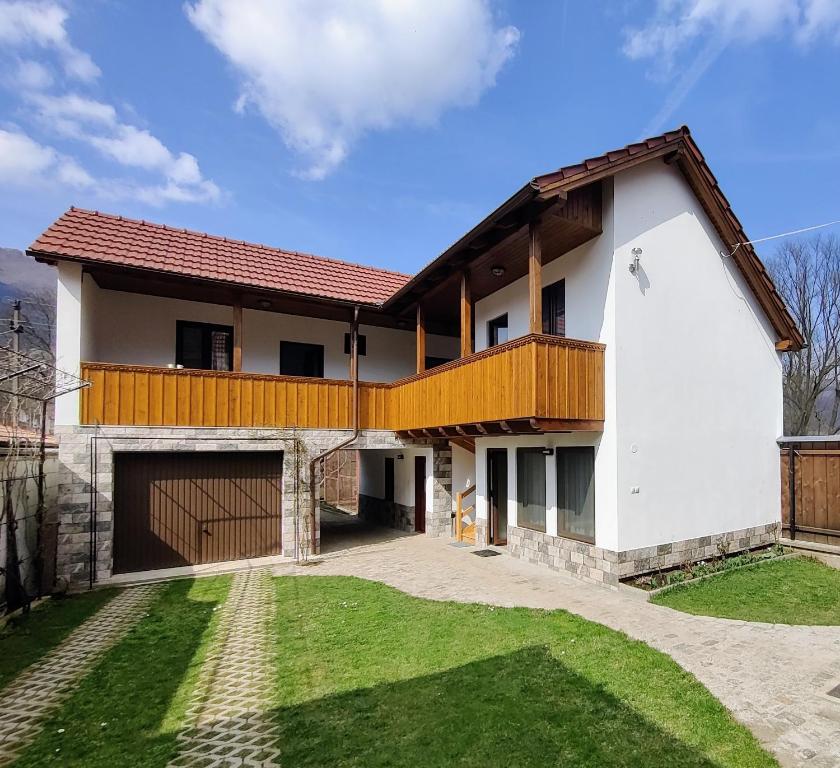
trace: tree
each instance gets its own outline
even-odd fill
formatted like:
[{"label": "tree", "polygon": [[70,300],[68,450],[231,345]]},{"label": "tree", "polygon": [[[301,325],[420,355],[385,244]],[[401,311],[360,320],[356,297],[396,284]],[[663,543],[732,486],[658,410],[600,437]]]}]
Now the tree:
[{"label": "tree", "polygon": [[838,375],[840,343],[840,240],[833,236],[787,241],[781,245],[768,265],[776,286],[787,305],[804,337],[806,346],[799,351],[786,353],[783,360],[784,386],[784,428],[787,435],[832,434],[840,433],[840,379]]}]

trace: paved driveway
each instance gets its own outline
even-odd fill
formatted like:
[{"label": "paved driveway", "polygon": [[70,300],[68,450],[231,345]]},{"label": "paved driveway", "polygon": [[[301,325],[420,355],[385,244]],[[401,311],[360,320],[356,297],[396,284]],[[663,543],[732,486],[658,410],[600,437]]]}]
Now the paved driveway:
[{"label": "paved driveway", "polygon": [[350,575],[383,582],[410,594],[430,599],[552,609],[564,609],[628,634],[666,653],[705,684],[777,757],[783,766],[840,767],[840,699],[830,698],[826,692],[840,683],[840,627],[797,627],[744,622],[688,615],[507,557],[478,558],[469,549],[454,547],[445,540],[362,531],[345,539],[343,548],[332,548],[316,566],[279,565],[274,571],[279,574]]}]

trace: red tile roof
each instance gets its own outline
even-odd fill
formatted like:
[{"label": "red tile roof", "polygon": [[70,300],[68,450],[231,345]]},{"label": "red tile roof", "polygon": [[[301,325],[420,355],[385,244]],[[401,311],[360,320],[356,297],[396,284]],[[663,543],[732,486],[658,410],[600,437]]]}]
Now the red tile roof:
[{"label": "red tile roof", "polygon": [[32,254],[150,270],[222,282],[364,304],[379,305],[409,280],[410,276],[396,272],[214,236],[72,207],[50,226],[28,249]]}]

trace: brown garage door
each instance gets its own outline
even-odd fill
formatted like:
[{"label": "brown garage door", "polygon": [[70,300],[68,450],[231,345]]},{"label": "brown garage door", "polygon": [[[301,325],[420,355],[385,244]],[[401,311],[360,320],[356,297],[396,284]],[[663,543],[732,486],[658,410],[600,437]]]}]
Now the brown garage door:
[{"label": "brown garage door", "polygon": [[204,453],[157,452],[114,454],[114,572],[121,573],[280,554],[281,540],[282,452]]}]

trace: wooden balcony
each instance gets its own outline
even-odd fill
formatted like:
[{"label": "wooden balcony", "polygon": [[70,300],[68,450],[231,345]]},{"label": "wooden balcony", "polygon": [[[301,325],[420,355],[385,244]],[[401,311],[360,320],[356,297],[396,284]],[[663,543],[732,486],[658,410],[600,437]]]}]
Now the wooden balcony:
[{"label": "wooden balcony", "polygon": [[[604,374],[603,345],[550,336],[530,335],[389,384],[360,382],[360,428],[387,430],[422,436],[601,429],[604,416]],[[82,363],[82,376],[93,384],[81,392],[81,424],[141,426],[250,427],[345,429],[352,428],[352,382],[346,381],[96,363]]]}]

